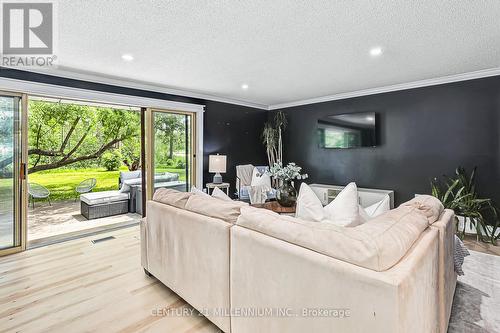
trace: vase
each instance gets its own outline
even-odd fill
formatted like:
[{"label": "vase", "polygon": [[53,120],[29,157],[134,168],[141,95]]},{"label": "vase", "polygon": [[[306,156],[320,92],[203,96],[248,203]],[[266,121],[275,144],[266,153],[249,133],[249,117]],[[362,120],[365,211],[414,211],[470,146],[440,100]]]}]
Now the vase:
[{"label": "vase", "polygon": [[297,198],[297,192],[289,180],[284,180],[280,186],[278,187],[276,195],[277,200],[280,205],[286,207],[291,207],[295,205]]}]

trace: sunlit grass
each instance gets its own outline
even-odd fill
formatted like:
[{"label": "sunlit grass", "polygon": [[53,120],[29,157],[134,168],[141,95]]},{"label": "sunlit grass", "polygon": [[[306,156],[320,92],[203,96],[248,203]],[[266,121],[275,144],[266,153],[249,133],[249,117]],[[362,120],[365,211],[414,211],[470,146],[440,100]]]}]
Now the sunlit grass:
[{"label": "sunlit grass", "polygon": [[[51,193],[50,197],[52,201],[74,199],[76,195],[75,189],[78,184],[84,180],[90,178],[94,178],[98,181],[93,191],[95,192],[114,190],[118,190],[119,171],[127,171],[127,167],[123,167],[118,171],[107,171],[103,168],[77,169],[58,169],[35,173],[28,176],[28,181],[45,186]],[[185,180],[185,169],[161,168],[156,172],[168,172],[179,173],[179,180]]]}]

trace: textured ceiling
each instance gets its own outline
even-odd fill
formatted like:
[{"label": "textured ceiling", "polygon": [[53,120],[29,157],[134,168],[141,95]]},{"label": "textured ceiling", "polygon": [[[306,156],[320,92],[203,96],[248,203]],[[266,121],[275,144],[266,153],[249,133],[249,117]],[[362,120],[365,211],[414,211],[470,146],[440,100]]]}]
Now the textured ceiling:
[{"label": "textured ceiling", "polygon": [[[265,105],[270,105],[480,70],[500,67],[500,1],[392,0],[352,1],[286,1],[282,0],[220,1],[181,0],[177,1],[67,0],[58,2],[58,44],[57,53],[60,69],[81,73],[96,73],[100,75],[202,93]],[[373,59],[368,51],[375,46],[381,46],[384,51],[382,56]],[[133,54],[135,61],[125,63],[120,56],[125,53]],[[250,85],[248,90],[241,90],[242,83]]]}]

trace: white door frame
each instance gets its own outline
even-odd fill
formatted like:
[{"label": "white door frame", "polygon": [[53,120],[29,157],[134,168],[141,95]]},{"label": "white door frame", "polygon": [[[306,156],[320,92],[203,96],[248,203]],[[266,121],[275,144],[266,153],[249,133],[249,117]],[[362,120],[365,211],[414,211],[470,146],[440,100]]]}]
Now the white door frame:
[{"label": "white door frame", "polygon": [[163,109],[196,113],[196,157],[196,179],[194,183],[198,187],[203,185],[203,116],[205,105],[187,103],[158,99],[129,95],[104,92],[56,85],[6,78],[0,78],[0,90],[16,92],[43,97],[48,97],[84,101],[99,103],[121,105],[131,107],[141,107],[153,109]]}]

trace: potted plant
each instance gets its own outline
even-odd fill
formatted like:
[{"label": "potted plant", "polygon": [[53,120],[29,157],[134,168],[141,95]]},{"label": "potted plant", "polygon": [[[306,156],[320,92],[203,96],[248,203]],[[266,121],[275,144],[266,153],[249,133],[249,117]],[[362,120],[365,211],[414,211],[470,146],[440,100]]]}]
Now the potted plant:
[{"label": "potted plant", "polygon": [[285,207],[291,207],[295,204],[297,197],[297,192],[293,185],[292,181],[296,179],[299,180],[307,179],[309,175],[305,174],[301,174],[301,167],[292,162],[285,166],[283,166],[281,162],[276,162],[270,169],[269,173],[274,179],[278,180],[279,185],[277,189],[276,197],[279,204]]},{"label": "potted plant", "polygon": [[285,115],[283,111],[278,111],[272,120],[265,123],[262,135],[262,139],[265,146],[269,164],[269,166],[273,166],[276,163],[280,163],[283,159],[283,134],[286,128],[287,124],[287,120]]},{"label": "potted plant", "polygon": [[[455,211],[457,226],[457,232],[462,239],[466,233],[476,233],[478,239],[483,241],[486,239],[494,244],[500,236],[498,228],[498,216],[497,209],[490,198],[480,198],[476,190],[475,180],[476,168],[469,175],[463,167],[457,168],[453,177],[444,176],[444,181],[441,181],[436,178],[431,182],[432,195],[438,198],[443,203],[444,207]],[[488,225],[486,216],[490,217],[489,221],[493,221],[493,225]]]}]

